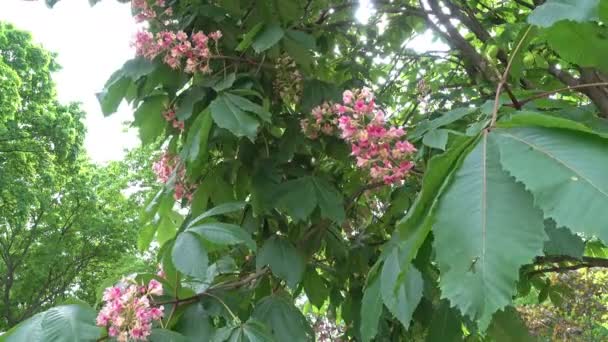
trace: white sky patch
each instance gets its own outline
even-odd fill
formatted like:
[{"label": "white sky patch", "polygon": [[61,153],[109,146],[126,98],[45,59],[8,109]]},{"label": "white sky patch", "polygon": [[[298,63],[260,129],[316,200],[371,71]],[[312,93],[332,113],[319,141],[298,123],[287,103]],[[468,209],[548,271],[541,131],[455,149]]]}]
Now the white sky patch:
[{"label": "white sky patch", "polygon": [[34,41],[41,44],[45,49],[58,53],[58,61],[63,69],[53,75],[60,103],[81,102],[83,110],[87,113],[86,122],[87,132],[85,146],[91,159],[95,162],[100,163],[122,159],[125,148],[133,148],[140,142],[134,130],[125,131],[123,121],[132,120],[132,110],[125,104],[121,105],[118,112],[110,117],[104,118],[94,93],[102,89],[105,82],[113,72],[121,67],[124,62],[134,56],[134,51],[129,45],[138,27],[132,18],[129,4],[122,4],[115,1],[102,1],[92,8],[86,0],[62,0],[51,10],[42,1],[0,0],[0,20],[14,24],[19,29],[31,32]]}]

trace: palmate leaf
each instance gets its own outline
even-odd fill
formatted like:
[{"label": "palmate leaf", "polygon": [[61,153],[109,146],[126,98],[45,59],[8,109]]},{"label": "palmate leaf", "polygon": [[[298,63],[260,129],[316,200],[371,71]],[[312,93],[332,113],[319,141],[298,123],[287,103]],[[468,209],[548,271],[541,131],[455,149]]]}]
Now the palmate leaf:
[{"label": "palmate leaf", "polygon": [[287,240],[275,236],[267,240],[259,251],[256,260],[256,265],[259,270],[264,266],[268,264],[274,274],[284,280],[291,288],[295,289],[298,284],[302,279],[305,269],[305,260],[303,255]]},{"label": "palmate leaf", "polygon": [[543,210],[545,216],[553,219],[558,225],[567,227],[575,232],[598,237],[604,241],[608,241],[608,176],[608,140],[591,134],[569,130],[538,127],[520,127],[522,128],[500,129],[495,130],[499,144],[501,163],[506,170],[519,181],[533,194],[535,204]]},{"label": "palmate leaf", "polygon": [[0,341],[5,342],[53,341],[63,342],[82,341],[94,341],[101,337],[103,330],[95,325],[95,320],[96,312],[91,307],[77,304],[57,306],[34,316],[16,326],[4,334],[0,336]]},{"label": "palmate leaf", "polygon": [[542,253],[545,236],[542,212],[534,207],[532,196],[518,183],[503,170],[499,161],[499,152],[494,135],[484,132],[474,149],[467,155],[462,164],[453,177],[453,181],[439,200],[436,216],[436,222],[433,226],[435,251],[441,274],[440,285],[443,297],[447,298],[465,314],[477,321],[482,331],[486,329],[494,313],[510,303],[515,291],[520,267]]}]

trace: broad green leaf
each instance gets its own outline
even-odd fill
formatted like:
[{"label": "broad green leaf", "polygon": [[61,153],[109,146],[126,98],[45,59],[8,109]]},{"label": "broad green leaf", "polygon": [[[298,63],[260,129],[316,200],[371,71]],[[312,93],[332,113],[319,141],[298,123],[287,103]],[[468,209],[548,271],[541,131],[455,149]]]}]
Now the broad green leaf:
[{"label": "broad green leaf", "polygon": [[541,255],[545,237],[542,212],[534,207],[532,196],[501,167],[499,160],[499,153],[494,132],[490,134],[484,132],[474,149],[464,159],[461,167],[455,172],[452,182],[440,197],[436,213],[436,221],[433,227],[436,256],[441,274],[440,283],[443,298],[447,299],[472,319],[477,321],[481,331],[486,329],[494,312],[511,303],[511,299],[515,292],[520,267],[532,261],[535,256]]},{"label": "broad green leaf", "polygon": [[258,321],[254,320],[250,320],[242,326],[243,334],[247,337],[249,342],[271,342],[276,341],[272,334],[268,327],[264,324]]},{"label": "broad green leaf", "polygon": [[503,128],[533,126],[537,126],[549,128],[561,128],[576,131],[593,134],[597,135],[601,137],[608,138],[608,135],[604,133],[595,131],[582,123],[557,116],[553,116],[535,112],[522,112],[511,116],[508,120],[501,120],[497,126]]},{"label": "broad green leaf", "polygon": [[252,46],[256,53],[260,53],[272,47],[280,41],[283,37],[285,32],[279,25],[275,23],[266,24],[263,30],[257,35],[252,44]]},{"label": "broad green leaf", "polygon": [[317,272],[314,268],[309,268],[306,272],[303,281],[304,290],[309,301],[318,308],[320,309],[324,304],[329,295],[329,290],[325,281]]},{"label": "broad green leaf", "polygon": [[205,279],[209,260],[208,255],[202,243],[194,232],[184,231],[178,235],[172,249],[172,259],[175,266],[180,272],[198,279]]},{"label": "broad green leaf", "polygon": [[569,229],[564,227],[556,228],[555,224],[551,219],[546,222],[545,230],[549,238],[545,243],[544,249],[545,255],[565,255],[580,259],[582,258],[585,248],[585,243],[580,236],[573,234]]},{"label": "broad green leaf", "polygon": [[598,25],[592,22],[580,23],[576,23],[569,21],[562,21],[547,29],[546,38],[549,44],[562,58],[571,63],[576,64],[581,67],[596,67],[608,72],[608,37],[602,31],[598,31]]},{"label": "broad green leaf", "polygon": [[174,329],[179,333],[180,333],[184,336],[186,341],[191,342],[207,341],[214,335],[215,329],[212,324],[211,318],[199,303],[193,303],[184,312],[177,323]]},{"label": "broad green leaf", "polygon": [[94,341],[101,337],[103,330],[95,325],[96,311],[87,305],[73,304],[54,307],[46,311],[39,313],[15,326],[4,334],[0,336],[0,341],[7,342],[51,341],[63,342],[84,341]]},{"label": "broad green leaf", "polygon": [[209,135],[212,125],[212,120],[211,115],[208,110],[205,110],[199,113],[191,127],[188,131],[186,141],[182,150],[182,158],[190,162],[193,162],[198,159],[205,159],[207,154],[207,144]]},{"label": "broad green leaf", "polygon": [[243,243],[254,252],[256,249],[256,245],[249,233],[239,226],[233,224],[214,222],[189,227],[186,231],[195,233],[199,235],[204,239],[214,244],[221,245],[231,245]]},{"label": "broad green leaf", "polygon": [[155,95],[153,96],[147,97],[134,113],[135,120],[133,124],[138,127],[139,135],[143,145],[147,145],[155,141],[164,131],[166,124],[166,120],[163,118],[162,113],[165,109],[168,103],[168,98],[164,95]]},{"label": "broad green leaf", "polygon": [[288,29],[286,32],[286,36],[296,43],[303,47],[304,49],[311,50],[316,50],[316,40],[314,36],[305,32],[296,30]]},{"label": "broad green leaf", "polygon": [[343,222],[345,218],[343,199],[341,193],[336,190],[335,187],[324,179],[319,177],[311,178],[314,183],[317,201],[322,216],[332,220],[337,223]]},{"label": "broad green leaf", "polygon": [[437,309],[433,313],[432,319],[429,326],[428,333],[425,342],[452,342],[463,341],[463,334],[461,326],[461,319],[456,309],[451,307],[449,301],[444,299],[439,304]]},{"label": "broad green leaf", "polygon": [[364,293],[361,306],[361,337],[364,342],[369,342],[375,337],[378,331],[379,320],[382,314],[383,306],[382,297],[380,291],[380,276],[375,276],[373,280],[369,281]]},{"label": "broad green leaf", "polygon": [[104,116],[108,116],[116,112],[132,82],[129,78],[123,77],[98,93],[96,95],[101,107]]},{"label": "broad green leaf", "polygon": [[576,232],[597,237],[608,242],[608,211],[604,208],[608,206],[608,156],[608,140],[591,135],[558,129],[531,127],[527,128],[500,129],[495,131],[499,142],[502,166],[516,179],[524,184],[533,195],[535,205],[543,210],[545,217],[550,217],[561,227],[567,227]]},{"label": "broad green leaf", "polygon": [[294,290],[302,279],[305,269],[305,259],[295,247],[287,240],[276,236],[267,240],[257,254],[256,261],[257,268],[259,269],[268,264],[273,273],[278,277],[286,281],[286,283]]},{"label": "broad green leaf", "polygon": [[227,202],[229,203],[224,203],[208,210],[199,216],[194,219],[188,224],[188,228],[192,227],[199,222],[209,217],[217,216],[222,215],[229,213],[243,210],[247,204],[244,202]]},{"label": "broad green leaf", "polygon": [[212,88],[217,92],[219,92],[227,89],[231,87],[234,83],[236,79],[236,74],[234,73],[230,73],[215,84]]},{"label": "broad green leaf", "polygon": [[187,342],[186,337],[174,331],[158,328],[154,328],[156,329],[152,329],[149,339],[150,342]]},{"label": "broad green leaf", "polygon": [[228,97],[221,93],[210,105],[211,114],[213,119],[218,126],[228,130],[238,137],[246,136],[252,140],[255,138],[259,124],[259,122],[249,114],[245,112],[228,98]]},{"label": "broad green leaf", "polygon": [[422,142],[427,146],[441,150],[445,150],[448,139],[448,131],[444,129],[435,129],[426,133],[423,138]]},{"label": "broad green leaf", "polygon": [[549,27],[561,20],[568,20],[580,22],[596,20],[598,19],[598,8],[599,0],[547,0],[545,3],[537,7],[528,17],[528,23],[543,27]]},{"label": "broad green leaf", "polygon": [[270,113],[261,106],[257,104],[252,102],[246,98],[241,96],[230,93],[223,94],[234,104],[244,111],[253,113],[266,122],[270,122],[271,117],[271,113]]},{"label": "broad green leaf", "polygon": [[495,313],[491,324],[488,330],[488,336],[492,338],[493,341],[500,342],[531,342],[536,341],[529,333],[527,328],[520,318],[518,312],[512,307],[506,307],[505,309]]},{"label": "broad green leaf", "polygon": [[407,136],[411,139],[417,139],[425,135],[425,133],[447,125],[459,120],[470,114],[477,112],[479,108],[473,107],[465,107],[461,108],[457,108],[443,114],[437,118],[433,120],[429,121],[424,121],[416,126],[412,132]]},{"label": "broad green leaf", "polygon": [[302,101],[301,99],[300,110],[304,113],[310,113],[314,107],[319,105],[326,101],[341,101],[341,90],[336,85],[319,80],[314,79],[312,80],[305,80],[303,88]]},{"label": "broad green leaf", "polygon": [[138,250],[143,252],[147,250],[154,238],[154,236],[156,232],[156,226],[152,224],[148,224],[141,229],[138,234],[138,238],[137,242]]},{"label": "broad green leaf", "polygon": [[204,100],[207,95],[207,90],[203,88],[199,87],[191,87],[190,89],[186,90],[184,95],[180,95],[180,99],[175,112],[177,117],[180,121],[184,121],[188,119],[192,116],[194,109],[195,104],[199,102]]},{"label": "broad green leaf", "polygon": [[291,180],[281,184],[278,189],[275,199],[278,207],[284,209],[295,221],[302,221],[308,218],[317,205],[317,192],[315,184],[311,177],[304,177],[293,180]]},{"label": "broad green leaf", "polygon": [[236,48],[235,50],[239,52],[241,52],[245,50],[250,47],[252,43],[254,38],[258,33],[264,26],[264,22],[259,22],[251,29],[245,34],[244,33],[243,38]]},{"label": "broad green leaf", "polygon": [[264,298],[256,305],[252,315],[253,318],[266,324],[271,330],[276,341],[307,342],[313,340],[306,319],[298,309],[284,297],[277,295],[273,295]]},{"label": "broad green leaf", "polygon": [[384,304],[389,310],[402,324],[406,330],[409,328],[413,313],[422,298],[423,282],[421,273],[409,262],[404,262],[402,254],[395,248],[385,261],[382,270],[380,278],[380,291]]}]

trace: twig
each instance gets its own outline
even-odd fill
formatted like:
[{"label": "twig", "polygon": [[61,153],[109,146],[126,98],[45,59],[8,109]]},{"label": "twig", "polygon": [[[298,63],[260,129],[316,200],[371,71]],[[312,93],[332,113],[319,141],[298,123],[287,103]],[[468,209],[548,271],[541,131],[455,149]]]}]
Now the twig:
[{"label": "twig", "polygon": [[578,259],[570,256],[560,256],[549,256],[537,257],[534,264],[561,263],[567,262],[572,263],[576,262],[578,264],[542,268],[530,271],[527,275],[532,275],[551,272],[561,272],[579,269],[584,268],[593,268],[597,267],[608,268],[608,259],[599,258],[593,257],[582,257],[582,259]]},{"label": "twig", "polygon": [[[532,26],[529,26],[524,34],[513,51],[510,57],[507,65],[503,74],[499,81],[496,92],[494,105],[492,113],[492,116],[489,127],[494,127],[497,119],[497,115],[499,106],[499,100],[502,89],[506,85],[508,76],[514,59],[518,53],[526,38],[531,30]],[[515,100],[514,105],[519,106],[516,104],[517,100]],[[521,107],[521,104],[518,105]]]}]

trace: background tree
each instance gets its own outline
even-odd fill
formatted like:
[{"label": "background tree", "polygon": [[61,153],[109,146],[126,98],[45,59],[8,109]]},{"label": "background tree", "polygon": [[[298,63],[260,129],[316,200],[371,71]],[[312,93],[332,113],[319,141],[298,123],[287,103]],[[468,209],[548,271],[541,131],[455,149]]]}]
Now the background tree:
[{"label": "background tree", "polygon": [[[53,327],[68,325],[72,328],[61,339],[148,338],[155,340],[305,341],[329,338],[323,317],[336,321],[328,330],[342,340],[525,341],[533,339],[518,316],[513,299],[535,292],[554,301],[564,293],[549,274],[573,269],[608,266],[605,251],[608,196],[605,74],[606,0],[492,1],[377,1],[367,24],[354,19],[357,2],[316,0],[300,2],[268,1],[132,1],[135,18],[150,24],[136,38],[136,57],[111,76],[99,98],[104,113],[112,114],[124,98],[136,108],[133,121],[145,146],[160,141],[162,154],[154,169],[160,182],[156,195],[145,204],[138,244],[143,251],[155,241],[163,273],[141,273],[109,289],[97,318],[98,330],[92,324],[96,312],[85,306],[63,306],[41,313],[9,333],[6,338],[20,340],[27,328],[45,322],[49,327],[26,337],[41,340],[56,338]],[[450,47],[448,51],[415,52],[407,43],[427,31]],[[145,313],[127,323],[117,304]]]},{"label": "background tree", "polygon": [[131,184],[126,164],[114,163],[104,167],[92,165],[87,161],[82,144],[85,131],[81,121],[85,114],[74,104],[63,106],[57,102],[51,73],[58,68],[52,55],[33,43],[29,35],[7,24],[0,23],[0,85],[3,89],[0,96],[0,313],[0,329],[5,330],[29,316],[70,297],[95,303],[97,290],[103,280],[116,274],[112,273],[124,253],[133,253],[137,223],[137,202],[122,194]]}]

